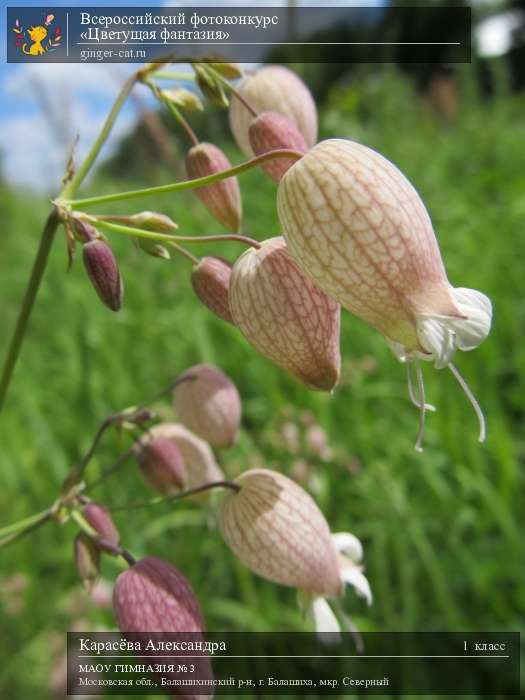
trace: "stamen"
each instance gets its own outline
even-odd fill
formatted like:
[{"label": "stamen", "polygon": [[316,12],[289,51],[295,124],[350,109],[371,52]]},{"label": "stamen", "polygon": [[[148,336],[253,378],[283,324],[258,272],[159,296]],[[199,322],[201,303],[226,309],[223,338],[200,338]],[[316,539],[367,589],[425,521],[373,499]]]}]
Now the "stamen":
[{"label": "stamen", "polygon": [[480,406],[465,380],[453,364],[449,363],[448,367],[449,367],[453,375],[456,379],[463,390],[475,411],[479,424],[479,442],[484,442],[486,437],[486,425],[484,416]]},{"label": "stamen", "polygon": [[[406,362],[407,369],[408,391],[410,400],[415,407],[420,408],[421,404],[419,397],[416,396],[414,388],[411,367],[411,362]],[[425,407],[426,411],[432,412],[436,411],[436,407],[433,405],[425,402]]]},{"label": "stamen", "polygon": [[425,429],[425,416],[426,410],[424,385],[423,376],[420,364],[415,361],[416,375],[420,400],[419,404],[420,412],[419,431],[415,446],[416,451],[420,452],[424,451],[422,446]]}]

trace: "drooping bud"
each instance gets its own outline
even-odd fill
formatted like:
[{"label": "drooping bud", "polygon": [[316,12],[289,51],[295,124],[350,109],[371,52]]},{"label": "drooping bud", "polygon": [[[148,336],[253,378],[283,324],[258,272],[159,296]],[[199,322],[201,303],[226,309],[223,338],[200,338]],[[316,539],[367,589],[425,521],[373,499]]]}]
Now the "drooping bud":
[{"label": "drooping bud", "polygon": [[[214,217],[229,230],[238,231],[240,226],[242,213],[242,205],[240,191],[237,178],[232,177],[194,190],[196,194]],[[218,173],[231,168],[231,163],[223,152],[214,144],[202,142],[191,148],[186,157],[186,168],[189,179],[194,179]]]},{"label": "drooping bud", "polygon": [[230,323],[233,323],[229,307],[228,294],[232,265],[227,261],[222,258],[213,256],[204,256],[193,269],[191,279],[193,288],[196,294],[203,303],[213,312],[222,319]]},{"label": "drooping bud", "polygon": [[[250,144],[256,156],[277,149],[288,149],[306,153],[309,148],[302,134],[291,120],[276,112],[264,112],[251,122],[249,129]],[[279,182],[284,173],[294,164],[295,160],[287,160],[281,158],[262,164],[262,168],[274,181]]]},{"label": "drooping bud", "polygon": [[101,300],[107,307],[113,311],[118,311],[121,307],[123,295],[123,284],[115,257],[109,245],[100,239],[90,241],[83,246],[83,259],[86,270],[96,292]]},{"label": "drooping bud", "polygon": [[[395,166],[380,154],[360,144],[340,139],[331,139],[318,144],[287,171],[278,188],[278,213],[286,242],[297,263],[323,291],[352,312],[378,329],[401,360],[432,360],[439,369],[449,365],[473,404],[480,421],[480,441],[485,438],[484,420],[478,405],[451,362],[455,350],[473,350],[490,332],[492,310],[490,300],[477,290],[452,287],[448,280],[430,218],[424,205],[413,186]],[[412,399],[421,410],[420,434],[415,447],[420,448],[426,408],[421,374],[418,375],[420,396]]]},{"label": "drooping bud", "polygon": [[80,242],[84,244],[99,238],[99,234],[96,228],[89,222],[76,216],[74,216],[67,222],[72,225],[73,232],[75,236]]},{"label": "drooping bud", "polygon": [[191,111],[203,111],[204,107],[200,99],[196,93],[180,87],[171,88],[161,91],[161,95],[164,101],[168,102],[184,110]]},{"label": "drooping bud", "polygon": [[113,596],[113,606],[119,629],[123,632],[147,633],[160,632],[172,633],[183,632],[195,633],[203,631],[205,626],[199,603],[187,579],[172,565],[158,558],[149,556],[139,561],[118,576],[115,584]]},{"label": "drooping bud", "polygon": [[332,540],[329,527],[321,511],[306,491],[281,473],[263,469],[246,471],[234,480],[242,489],[236,493],[230,492],[224,496],[219,513],[220,528],[226,542],[243,564],[262,577],[286,586],[295,587],[312,594],[324,596],[338,596],[342,591],[338,555]]},{"label": "drooping bud", "polygon": [[[215,481],[224,480],[224,475],[217,463],[209,444],[181,424],[173,423],[162,423],[152,427],[142,439],[143,441],[150,440],[167,439],[171,441],[178,447],[185,466],[186,478],[185,489],[191,489]],[[206,499],[208,494],[203,495]]]},{"label": "drooping bud", "polygon": [[174,405],[176,413],[182,423],[194,433],[205,440],[211,445],[217,447],[229,447],[236,441],[240,425],[241,413],[241,402],[238,391],[233,383],[222,371],[215,367],[207,365],[195,365],[184,372],[179,379],[185,379],[174,388]]},{"label": "drooping bud", "polygon": [[144,211],[128,217],[104,217],[108,220],[119,221],[133,227],[161,233],[169,234],[178,229],[178,225],[167,215],[151,211]]},{"label": "drooping bud", "polygon": [[118,545],[120,540],[120,535],[107,508],[100,504],[95,502],[89,502],[84,507],[82,513],[85,519],[89,524],[98,534],[101,538],[113,544]]},{"label": "drooping bud", "polygon": [[100,569],[100,550],[94,542],[85,533],[81,532],[75,537],[74,544],[74,560],[77,571],[82,584],[87,591],[91,591],[99,577]]},{"label": "drooping bud", "polygon": [[[309,149],[317,142],[317,110],[310,91],[300,78],[293,72],[287,68],[280,66],[265,66],[244,80],[238,88],[239,92],[255,110],[258,114],[269,111],[279,113],[292,121],[303,136]],[[249,127],[253,117],[243,104],[233,96],[231,101],[229,116],[231,130],[240,149],[247,157],[251,157],[253,153],[249,137]]]},{"label": "drooping bud", "polygon": [[187,479],[185,464],[179,448],[175,442],[164,437],[156,437],[152,439],[143,439],[137,443],[137,456],[139,467],[144,478],[151,486],[162,494],[167,496],[175,494],[185,488]]},{"label": "drooping bud", "polygon": [[282,237],[266,240],[259,249],[250,249],[243,253],[234,265],[230,282],[229,301],[233,321],[253,347],[308,386],[315,389],[331,391],[338,381],[341,363],[339,345],[340,321],[340,306],[317,287],[302,271],[291,256]]}]

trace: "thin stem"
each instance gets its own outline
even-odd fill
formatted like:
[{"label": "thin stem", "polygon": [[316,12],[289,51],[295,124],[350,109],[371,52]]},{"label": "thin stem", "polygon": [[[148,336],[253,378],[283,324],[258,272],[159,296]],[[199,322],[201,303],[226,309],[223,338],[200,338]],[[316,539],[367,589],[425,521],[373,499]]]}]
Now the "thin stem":
[{"label": "thin stem", "polygon": [[41,512],[5,527],[0,530],[0,547],[5,546],[23,537],[38,528],[53,517],[58,507],[55,502],[52,506]]},{"label": "thin stem", "polygon": [[164,70],[161,70],[150,73],[150,77],[154,79],[183,81],[185,80],[190,81],[194,81],[195,77],[193,73],[188,72]]},{"label": "thin stem", "polygon": [[255,240],[240,234],[223,234],[203,236],[183,236],[168,234],[140,229],[110,222],[97,220],[97,226],[112,232],[135,237],[145,238],[169,244],[173,242],[178,242],[201,243],[223,241],[233,241],[240,242],[251,247],[260,248],[261,244]]},{"label": "thin stem", "polygon": [[232,93],[254,118],[258,116],[257,112],[254,108],[238,90],[235,86],[234,86],[216,70],[210,66],[206,64],[206,69],[220,82]]},{"label": "thin stem", "polygon": [[480,406],[477,400],[466,382],[455,366],[451,363],[448,364],[449,368],[463,390],[475,411],[479,425],[479,435],[478,439],[480,443],[484,442],[486,438],[486,424],[484,416]]},{"label": "thin stem", "polygon": [[196,265],[200,262],[200,258],[195,256],[183,247],[172,241],[167,244],[171,247],[177,252],[188,260],[194,265]]},{"label": "thin stem", "polygon": [[84,494],[92,490],[101,484],[123,465],[135,452],[135,445],[133,445],[119,456],[110,466],[106,468],[98,478],[91,482],[86,484],[82,491]]},{"label": "thin stem", "polygon": [[46,266],[56,231],[60,220],[58,210],[54,207],[48,217],[42,233],[39,246],[15,328],[7,352],[0,381],[0,414],[4,404],[6,395],[26,332],[31,313]]},{"label": "thin stem", "polygon": [[75,209],[81,209],[88,206],[109,202],[130,200],[146,196],[189,190],[206,186],[225,179],[236,176],[270,161],[281,158],[300,160],[305,154],[289,149],[277,149],[255,157],[250,160],[226,170],[210,175],[176,183],[141,189],[81,199],[65,199],[63,203]]},{"label": "thin stem", "polygon": [[160,497],[146,501],[133,503],[121,506],[111,507],[110,512],[124,511],[142,508],[182,499],[210,490],[217,488],[222,488],[229,489],[235,492],[239,492],[242,487],[231,481],[223,480],[208,483],[167,497]]},{"label": "thin stem", "polygon": [[182,114],[170,100],[165,97],[160,89],[150,80],[144,82],[151,90],[158,101],[168,107],[173,117],[179,124],[190,142],[194,146],[199,144],[199,140],[194,131],[191,127],[188,122]]},{"label": "thin stem", "polygon": [[135,72],[127,79],[115,101],[98,136],[82,164],[72,179],[66,186],[62,193],[64,198],[75,195],[74,194],[89,172],[95,161],[102,147],[106,141],[117,118],[124,103],[137,81],[137,75]]},{"label": "thin stem", "polygon": [[[16,326],[9,345],[0,380],[0,414],[3,407],[6,395],[25,335],[28,323],[47,263],[49,254],[60,219],[58,209],[54,206],[49,215],[44,226],[39,246],[31,274],[19,314]],[[126,99],[137,80],[137,75],[133,74],[124,84],[105,122],[99,135],[78,171],[62,190],[61,197],[66,198],[73,196],[92,166],[96,158],[108,136]]]}]

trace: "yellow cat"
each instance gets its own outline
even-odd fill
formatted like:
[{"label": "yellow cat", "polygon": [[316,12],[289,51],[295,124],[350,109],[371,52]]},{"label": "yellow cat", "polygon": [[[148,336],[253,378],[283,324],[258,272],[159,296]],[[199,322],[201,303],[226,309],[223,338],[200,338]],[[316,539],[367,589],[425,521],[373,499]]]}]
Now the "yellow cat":
[{"label": "yellow cat", "polygon": [[28,51],[27,49],[27,44],[24,42],[22,49],[24,54],[29,55],[36,56],[44,54],[46,50],[42,45],[42,41],[46,38],[48,33],[46,28],[42,26],[37,26],[28,29],[27,32],[31,41],[33,42]]}]

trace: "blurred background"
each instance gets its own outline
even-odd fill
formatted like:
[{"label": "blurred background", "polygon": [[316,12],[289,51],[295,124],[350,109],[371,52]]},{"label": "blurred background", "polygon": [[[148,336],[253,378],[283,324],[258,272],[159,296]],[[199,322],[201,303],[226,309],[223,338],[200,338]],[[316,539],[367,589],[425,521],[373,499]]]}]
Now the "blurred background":
[{"label": "blurred background", "polygon": [[[320,115],[320,137],[351,138],[378,150],[400,167],[420,192],[431,213],[451,283],[482,290],[492,298],[495,310],[493,333],[476,352],[456,358],[488,419],[488,441],[478,445],[475,415],[450,374],[424,367],[428,398],[439,410],[428,417],[425,453],[418,455],[413,448],[419,416],[407,399],[405,374],[377,332],[344,312],[342,323],[343,376],[334,396],[310,392],[252,350],[236,330],[213,316],[195,297],[189,284],[191,267],[183,258],[167,261],[146,257],[125,239],[112,239],[126,287],[124,309],[116,316],[100,304],[78,260],[67,274],[65,241],[58,236],[0,424],[0,527],[45,508],[55,498],[66,471],[88,447],[99,422],[108,414],[151,397],[191,364],[214,363],[233,378],[243,399],[243,429],[238,445],[216,456],[228,475],[259,466],[281,470],[300,482],[316,498],[334,531],[352,531],[364,542],[366,571],[376,598],[370,609],[349,590],[344,608],[362,631],[522,631],[525,611],[523,517],[525,318],[523,271],[525,200],[525,3],[478,0],[473,5],[473,63],[453,66],[401,65],[293,64],[315,95]],[[52,194],[57,192],[68,149],[78,133],[80,155],[89,145],[130,66],[3,66],[1,71],[0,290],[0,354],[5,352]],[[48,525],[0,552],[0,698],[63,698],[65,631],[108,629],[115,625],[110,607],[111,586],[119,568],[105,560],[102,583],[91,598],[80,589],[72,561],[73,524]],[[125,544],[138,557],[149,553],[171,560],[188,576],[201,600],[209,630],[305,630],[293,592],[255,577],[237,563],[219,536],[211,509],[179,503],[114,515]],[[185,140],[175,124],[137,87],[96,170],[83,191],[85,195],[139,188],[184,179]],[[104,208],[104,213],[131,213],[146,208],[166,213],[178,223],[181,235],[218,233],[220,229],[191,191]],[[279,234],[273,181],[253,171],[241,177],[245,233],[260,240]],[[135,464],[130,462],[92,495],[110,506],[148,497]],[[221,146],[235,164],[243,160],[229,133],[226,112],[211,107],[190,121],[200,137]],[[129,445],[124,438],[108,435],[91,468],[95,474]],[[197,249],[234,260],[243,250],[233,243]],[[156,406],[164,417],[171,418],[169,401]]]}]

